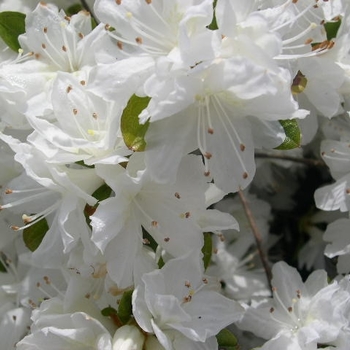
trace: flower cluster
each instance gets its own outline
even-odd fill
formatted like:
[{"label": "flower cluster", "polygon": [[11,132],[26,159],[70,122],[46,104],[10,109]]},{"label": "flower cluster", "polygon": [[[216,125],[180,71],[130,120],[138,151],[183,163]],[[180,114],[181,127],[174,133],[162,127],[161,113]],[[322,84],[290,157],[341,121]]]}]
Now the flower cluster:
[{"label": "flower cluster", "polygon": [[[319,348],[346,350],[350,340],[350,249],[349,223],[350,199],[350,8],[345,0],[108,0],[39,2],[4,0],[0,5],[0,164],[0,211],[0,349],[28,350],[53,348],[109,350],[213,350],[221,348],[310,350]],[[298,212],[297,193],[303,192],[297,181],[308,172],[305,164],[321,169],[323,180],[314,186],[316,205],[310,205],[303,219],[303,239],[284,232],[277,219],[281,213]],[[289,259],[284,245],[288,240],[293,250],[294,259]],[[291,263],[308,276],[305,282]],[[276,227],[283,235],[271,235]]]}]

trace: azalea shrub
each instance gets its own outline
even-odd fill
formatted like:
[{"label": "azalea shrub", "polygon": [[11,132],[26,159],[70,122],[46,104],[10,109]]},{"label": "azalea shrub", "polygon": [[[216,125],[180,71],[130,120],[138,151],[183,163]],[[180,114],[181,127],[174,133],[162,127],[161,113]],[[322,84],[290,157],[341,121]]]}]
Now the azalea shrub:
[{"label": "azalea shrub", "polygon": [[104,350],[317,350],[349,350],[350,337],[350,7],[347,0],[104,0],[72,1],[2,0],[0,7],[0,201],[0,349],[37,350],[41,349]]}]

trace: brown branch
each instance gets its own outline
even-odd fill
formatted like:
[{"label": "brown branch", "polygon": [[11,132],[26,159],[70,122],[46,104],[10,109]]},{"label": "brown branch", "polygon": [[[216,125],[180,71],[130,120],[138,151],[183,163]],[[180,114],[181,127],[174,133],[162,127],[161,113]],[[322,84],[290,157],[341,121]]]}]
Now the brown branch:
[{"label": "brown branch", "polygon": [[252,212],[248,204],[248,202],[241,188],[238,192],[240,199],[252,230],[254,235],[257,247],[259,254],[267,279],[270,288],[272,288],[271,282],[272,276],[271,270],[265,253],[262,246],[262,237],[260,232],[257,226]]},{"label": "brown branch", "polygon": [[256,152],[255,155],[258,158],[266,158],[277,159],[295,162],[300,163],[311,166],[322,167],[327,167],[327,165],[321,160],[306,158],[302,158],[284,155],[279,154],[275,154],[267,152],[266,153],[262,152]]}]

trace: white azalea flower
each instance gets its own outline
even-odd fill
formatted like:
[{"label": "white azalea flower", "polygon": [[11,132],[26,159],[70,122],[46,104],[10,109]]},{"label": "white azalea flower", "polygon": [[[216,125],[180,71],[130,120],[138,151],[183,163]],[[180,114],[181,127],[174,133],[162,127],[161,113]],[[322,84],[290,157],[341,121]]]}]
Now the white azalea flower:
[{"label": "white azalea flower", "polygon": [[197,342],[198,349],[211,349],[203,344],[209,340],[214,348],[213,337],[224,327],[241,318],[243,309],[235,302],[224,297],[216,291],[217,285],[203,276],[203,267],[201,254],[197,251],[192,251],[184,256],[168,261],[163,268],[144,275],[142,279],[143,283],[136,288],[133,294],[133,314],[140,327],[146,332],[155,334],[160,342],[166,350],[178,349],[175,345],[178,340],[180,345],[183,338],[188,344],[186,348],[197,349],[196,345],[188,346]]},{"label": "white azalea flower", "polygon": [[[125,171],[120,165],[112,166],[96,165],[96,171],[114,191],[114,196],[100,202],[96,212],[90,217],[93,229],[92,240],[100,250],[108,256],[112,255],[115,259],[109,263],[108,270],[118,285],[125,279],[121,277],[126,274],[129,276],[143,243],[141,225],[151,235],[160,246],[173,256],[180,256],[193,249],[200,249],[203,244],[203,232],[214,231],[230,228],[238,228],[237,223],[233,217],[215,210],[207,210],[204,193],[208,186],[204,177],[200,177],[201,171],[201,159],[196,156],[186,156],[181,164],[177,179],[174,184],[161,184],[155,183],[150,179],[148,169],[144,170],[142,155],[134,154],[131,158]],[[123,269],[116,270],[116,266],[123,265]],[[129,285],[133,282],[128,276]]]},{"label": "white azalea flower", "polygon": [[64,304],[57,298],[53,298],[43,302],[39,309],[34,310],[32,316],[33,323],[31,327],[31,333],[25,337],[18,343],[16,348],[19,350],[47,349],[48,344],[54,348],[68,348],[74,350],[112,350],[112,338],[109,332],[99,320],[98,313],[92,315],[82,311],[68,310],[64,308]]},{"label": "white azalea flower", "polygon": [[[48,110],[52,110],[51,98],[53,81],[56,79],[58,71],[68,72],[77,76],[80,81],[87,79],[89,69],[96,64],[93,47],[100,44],[101,38],[106,35],[102,25],[92,31],[91,24],[91,17],[89,13],[82,11],[70,18],[62,11],[59,11],[55,5],[40,2],[34,11],[26,16],[26,33],[18,37],[22,48],[17,59],[0,67],[1,87],[6,104],[11,104],[20,112],[31,116],[42,115]],[[8,124],[12,126],[11,120],[7,120]]]},{"label": "white azalea flower", "polygon": [[248,330],[261,337],[269,340],[261,349],[293,349],[304,350],[316,348],[318,344],[327,344],[335,341],[340,336],[342,329],[348,325],[347,315],[348,309],[343,307],[349,304],[350,294],[335,281],[328,285],[326,272],[321,270],[313,272],[304,284],[296,270],[283,262],[275,263],[272,271],[273,299],[266,302],[256,308],[248,308],[242,322],[237,324],[240,328]]},{"label": "white azalea flower", "polygon": [[350,219],[342,218],[335,221],[328,226],[323,237],[324,241],[330,243],[326,246],[324,254],[328,257],[331,258],[338,256],[337,263],[337,267],[338,273],[350,273],[350,244],[349,225]]},{"label": "white azalea flower", "polygon": [[121,105],[125,105],[120,97],[118,105],[114,102],[107,102],[86,90],[84,81],[78,82],[76,78],[67,73],[59,72],[53,87],[53,93],[56,97],[53,102],[54,113],[51,121],[42,118],[28,117],[29,122],[35,131],[28,138],[32,144],[43,151],[51,162],[71,163],[83,160],[87,164],[91,165],[97,162],[116,163],[128,160],[124,157],[132,152],[126,148],[120,133],[120,127]]}]

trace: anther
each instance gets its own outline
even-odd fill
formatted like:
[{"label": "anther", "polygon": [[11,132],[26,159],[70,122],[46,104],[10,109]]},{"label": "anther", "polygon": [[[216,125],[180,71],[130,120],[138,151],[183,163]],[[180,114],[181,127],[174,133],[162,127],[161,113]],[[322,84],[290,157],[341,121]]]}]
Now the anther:
[{"label": "anther", "polygon": [[117,5],[121,5],[122,1],[120,0],[115,0],[115,1]]},{"label": "anther", "polygon": [[210,152],[206,152],[204,155],[204,157],[208,159],[208,160],[212,158],[212,154]]},{"label": "anther", "polygon": [[17,231],[21,228],[18,226],[13,225],[9,227],[11,228],[11,229],[15,231]]},{"label": "anther", "polygon": [[84,38],[84,34],[80,32],[79,31],[78,35],[82,40]]},{"label": "anther", "polygon": [[169,237],[165,237],[164,240],[165,242],[169,242],[170,240],[170,238]]},{"label": "anther", "polygon": [[208,279],[207,278],[203,278],[202,281],[204,284],[208,284]]},{"label": "anther", "polygon": [[78,111],[78,110],[74,108],[73,110],[73,114],[76,115],[77,115]]},{"label": "anther", "polygon": [[189,281],[185,281],[185,285],[188,289],[189,287],[190,289],[191,285]]},{"label": "anther", "polygon": [[6,189],[5,192],[5,194],[12,194],[13,192],[14,191],[10,189]]},{"label": "anther", "polygon": [[85,80],[81,80],[80,83],[81,85],[85,86],[86,85],[86,81]]},{"label": "anther", "polygon": [[293,308],[292,307],[288,307],[288,310],[290,313],[293,312]]},{"label": "anther", "polygon": [[204,171],[204,176],[209,177],[210,175],[210,171],[206,171],[205,173]]},{"label": "anther", "polygon": [[138,44],[142,44],[143,42],[142,38],[140,37],[136,37],[135,40]]},{"label": "anther", "polygon": [[214,134],[214,129],[209,127],[207,131],[208,131],[209,134]]},{"label": "anther", "polygon": [[63,45],[62,48],[63,51],[66,52],[67,52],[67,50],[66,46]]},{"label": "anther", "polygon": [[244,144],[240,144],[240,150],[243,152],[245,150],[246,146]]},{"label": "anther", "polygon": [[181,198],[179,193],[177,192],[173,195],[178,199],[180,199]]},{"label": "anther", "polygon": [[189,218],[191,216],[190,212],[186,212],[185,214],[185,218]]},{"label": "anther", "polygon": [[67,94],[68,93],[72,90],[72,86],[70,85],[69,85],[66,90]]},{"label": "anther", "polygon": [[94,112],[92,115],[93,118],[96,119],[97,119],[98,116],[97,113]]},{"label": "anther", "polygon": [[123,50],[123,43],[119,41],[117,41],[117,47],[121,50]]},{"label": "anther", "polygon": [[48,28],[46,27],[44,27],[43,30],[44,33],[46,34],[48,30]]},{"label": "anther", "polygon": [[246,172],[244,172],[242,176],[244,178],[242,179],[247,179],[248,177],[248,173]]},{"label": "anther", "polygon": [[158,222],[156,221],[152,221],[151,223],[152,227],[158,227]]},{"label": "anther", "polygon": [[42,45],[41,45],[43,49],[46,49],[46,46],[43,42]]},{"label": "anther", "polygon": [[151,4],[152,2],[152,0],[146,0],[144,1],[148,4]]}]

